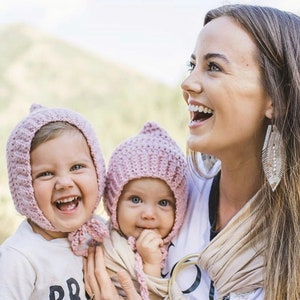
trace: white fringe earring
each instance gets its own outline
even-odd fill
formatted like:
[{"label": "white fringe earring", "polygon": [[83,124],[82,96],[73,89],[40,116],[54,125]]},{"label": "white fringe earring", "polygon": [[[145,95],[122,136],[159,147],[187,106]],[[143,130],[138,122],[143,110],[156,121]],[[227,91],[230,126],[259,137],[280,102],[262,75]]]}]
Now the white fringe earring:
[{"label": "white fringe earring", "polygon": [[279,132],[275,125],[268,125],[264,143],[262,151],[262,159],[263,169],[266,177],[270,185],[273,192],[274,192],[280,182],[284,171],[286,160],[286,155],[284,146],[283,141]]}]

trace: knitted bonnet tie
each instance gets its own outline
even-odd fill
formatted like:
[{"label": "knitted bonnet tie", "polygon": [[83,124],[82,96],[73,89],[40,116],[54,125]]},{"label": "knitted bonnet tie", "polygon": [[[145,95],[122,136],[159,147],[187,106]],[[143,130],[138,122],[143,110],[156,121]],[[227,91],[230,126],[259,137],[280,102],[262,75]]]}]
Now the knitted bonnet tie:
[{"label": "knitted bonnet tie", "polygon": [[61,121],[69,123],[78,128],[84,136],[90,149],[91,154],[96,170],[98,185],[98,197],[94,207],[97,207],[104,191],[105,179],[105,164],[101,149],[98,143],[97,136],[90,123],[81,115],[68,109],[60,108],[48,108],[35,104],[31,106],[29,115],[22,120],[13,130],[8,138],[6,151],[9,186],[16,210],[22,215],[26,216],[45,230],[58,231],[44,215],[38,206],[34,196],[34,192],[32,184],[30,157],[31,143],[37,131],[43,126],[49,123]]},{"label": "knitted bonnet tie", "polygon": [[[188,183],[187,182],[187,165],[185,156],[180,148],[167,132],[155,122],[146,122],[138,134],[126,140],[117,147],[111,156],[108,167],[105,192],[104,193],[104,205],[110,217],[111,226],[119,231],[119,226],[117,220],[117,210],[118,200],[125,185],[131,180],[145,177],[158,178],[166,182],[172,191],[176,200],[175,219],[172,230],[164,239],[164,247],[161,251],[165,252],[168,245],[171,240],[178,232],[183,222],[187,204]],[[141,264],[138,253],[136,253],[136,270],[141,288],[141,294],[144,295],[143,299],[147,299],[146,292],[145,280]],[[127,240],[134,251],[135,249],[135,243],[131,237]]]}]

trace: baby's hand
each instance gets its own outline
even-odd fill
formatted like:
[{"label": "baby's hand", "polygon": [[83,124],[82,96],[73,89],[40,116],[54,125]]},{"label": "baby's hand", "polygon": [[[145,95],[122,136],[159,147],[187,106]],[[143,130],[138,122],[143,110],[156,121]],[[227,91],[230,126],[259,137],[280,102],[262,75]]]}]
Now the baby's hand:
[{"label": "baby's hand", "polygon": [[163,241],[160,235],[156,232],[152,230],[146,229],[141,233],[136,242],[137,251],[141,256],[143,261],[144,267],[144,272],[150,275],[155,276],[160,276],[161,262],[163,258],[161,248],[163,245]]}]

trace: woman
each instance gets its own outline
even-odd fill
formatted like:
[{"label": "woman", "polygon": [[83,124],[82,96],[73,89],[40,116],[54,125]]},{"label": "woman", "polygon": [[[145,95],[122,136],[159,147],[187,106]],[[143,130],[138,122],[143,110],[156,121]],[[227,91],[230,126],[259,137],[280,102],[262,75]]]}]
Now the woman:
[{"label": "woman", "polygon": [[[300,17],[268,7],[241,5],[230,5],[209,11],[205,17],[204,26],[199,35],[190,62],[190,74],[182,84],[183,93],[190,112],[191,120],[189,126],[188,146],[193,167],[191,173],[191,187],[188,214],[178,237],[174,239],[169,251],[169,261],[164,273],[171,277],[170,294],[179,289],[187,299],[242,299],[293,300],[300,299],[300,184],[300,115]],[[197,264],[188,265],[194,256]],[[196,254],[182,259],[183,255]],[[208,177],[202,169],[209,171]]]}]

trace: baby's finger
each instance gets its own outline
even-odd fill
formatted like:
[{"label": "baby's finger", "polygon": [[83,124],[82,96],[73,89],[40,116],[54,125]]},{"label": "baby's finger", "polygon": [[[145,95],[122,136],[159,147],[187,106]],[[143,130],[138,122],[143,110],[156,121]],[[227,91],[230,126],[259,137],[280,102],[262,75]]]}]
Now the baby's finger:
[{"label": "baby's finger", "polygon": [[145,229],[142,234],[139,237],[136,242],[136,246],[139,248],[140,247],[147,248],[151,248],[151,249],[160,247],[163,245],[163,241],[160,235],[153,231],[147,230],[145,233]]},{"label": "baby's finger", "polygon": [[158,233],[153,230],[145,229],[145,231],[144,229],[140,235],[137,240],[142,243],[148,243],[153,241],[157,239],[161,239],[161,237]]}]

